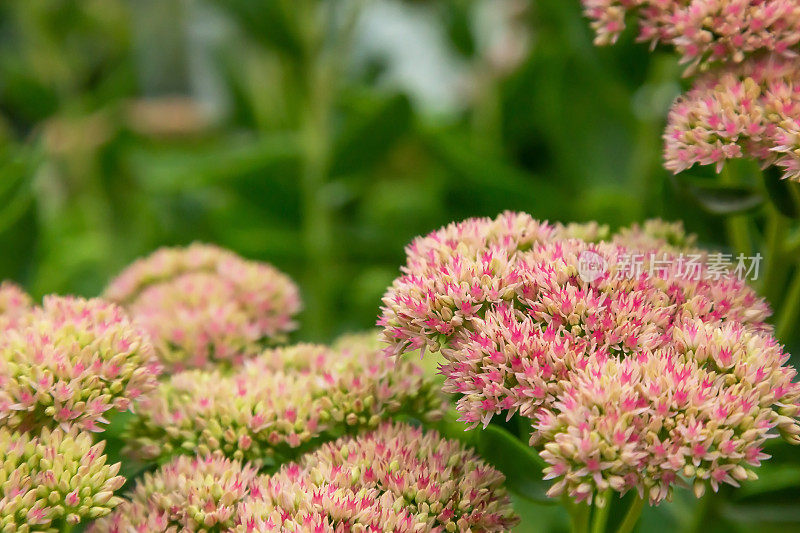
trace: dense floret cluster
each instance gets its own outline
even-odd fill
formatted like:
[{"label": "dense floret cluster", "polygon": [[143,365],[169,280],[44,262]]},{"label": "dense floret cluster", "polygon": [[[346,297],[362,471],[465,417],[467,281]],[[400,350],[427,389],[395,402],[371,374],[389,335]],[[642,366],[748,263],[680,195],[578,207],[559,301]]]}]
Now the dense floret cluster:
[{"label": "dense floret cluster", "polygon": [[209,530],[241,533],[281,531],[303,532],[368,531],[372,532],[461,531],[506,531],[516,522],[502,484],[503,476],[457,442],[445,440],[433,432],[425,434],[411,426],[384,424],[373,432],[357,437],[345,437],[301,458],[298,463],[287,464],[273,476],[258,476],[251,467],[216,455],[200,458],[178,457],[155,474],[148,474],[139,482],[130,499],[113,514],[95,525],[95,533],[126,533],[130,531],[164,532],[182,530]]},{"label": "dense floret cluster", "polygon": [[44,430],[37,436],[16,432],[0,427],[0,521],[0,531],[24,533],[31,532],[57,532],[59,526],[70,526],[82,521],[107,515],[121,499],[112,494],[124,484],[124,478],[116,475],[121,464],[108,465],[103,454],[104,443],[93,444],[89,433],[78,432],[74,427],[66,432],[60,429]]},{"label": "dense floret cluster", "polygon": [[[779,432],[790,441],[798,442],[800,390],[795,371],[765,323],[769,308],[744,282],[700,264],[699,276],[686,276],[677,257],[645,267],[637,272],[627,271],[630,251],[618,244],[561,238],[561,230],[523,214],[506,213],[495,219],[472,219],[446,227],[411,243],[403,273],[385,295],[381,323],[390,356],[418,349],[442,352],[445,392],[457,394],[461,419],[472,426],[485,425],[497,414],[528,416],[533,424],[532,443],[550,465],[546,477],[556,479],[550,495],[566,492],[579,501],[611,488],[621,493],[634,489],[655,503],[669,497],[673,485],[687,483],[713,487],[746,479],[765,456],[762,450],[765,440]],[[588,280],[579,270],[586,253],[603,263],[604,270]]]},{"label": "dense floret cluster", "polygon": [[683,62],[689,64],[690,70],[703,69],[716,62],[742,62],[747,55],[760,52],[773,52],[787,56],[794,55],[800,41],[800,5],[794,0],[582,0],[587,15],[597,33],[596,44],[614,43],[626,26],[626,19],[634,17],[639,28],[638,40],[673,46],[677,49]]},{"label": "dense floret cluster", "polygon": [[698,79],[692,89],[674,103],[669,115],[669,123],[664,137],[666,167],[676,173],[695,165],[716,165],[718,172],[727,160],[746,157],[757,160],[764,166],[776,165],[783,169],[785,178],[800,180],[800,60],[767,56],[718,71]]},{"label": "dense floret cluster", "polygon": [[185,248],[163,248],[135,262],[112,281],[104,294],[107,298],[122,305],[144,326],[151,336],[162,361],[174,370],[209,367],[218,362],[237,364],[244,358],[262,351],[269,343],[281,340],[296,327],[293,318],[301,308],[298,289],[291,279],[270,265],[246,260],[229,251],[211,245],[194,244]]},{"label": "dense floret cluster", "polygon": [[376,431],[357,438],[347,437],[326,445],[302,458],[298,464],[287,465],[265,483],[261,497],[243,505],[240,527],[235,531],[343,531],[342,527],[373,532],[454,531],[507,531],[517,522],[502,484],[503,476],[458,442],[443,439],[435,432],[424,433],[420,430],[403,424],[384,424]]},{"label": "dense floret cluster", "polygon": [[186,531],[228,531],[237,521],[239,505],[246,499],[257,494],[257,471],[252,467],[224,458],[220,453],[201,457],[179,456],[153,473],[147,473],[137,483],[131,494],[110,516],[96,522],[91,528],[91,532],[122,533],[136,532],[159,533]]},{"label": "dense floret cluster", "polygon": [[125,411],[135,399],[154,388],[160,368],[146,334],[135,326],[118,306],[96,299],[87,300],[79,298],[50,296],[45,299],[42,307],[34,308],[20,318],[16,326],[7,328],[0,337],[0,423],[8,428],[26,430],[43,427],[72,426],[91,431],[99,431],[110,410]]},{"label": "dense floret cluster", "polygon": [[386,359],[370,341],[357,340],[335,350],[324,346],[305,344],[268,350],[259,356],[248,360],[233,372],[192,370],[174,375],[154,394],[143,401],[129,434],[134,453],[146,458],[182,453],[210,453],[220,449],[227,457],[251,461],[257,464],[295,457],[315,443],[357,430],[375,428],[384,418],[401,413],[434,418],[441,412],[442,398],[432,380],[424,377],[419,367],[409,361],[394,362]]},{"label": "dense floret cluster", "polygon": [[626,25],[626,19],[632,16],[638,21],[640,40],[672,45],[680,52],[683,62],[689,64],[686,74],[704,73],[689,92],[676,100],[671,109],[665,138],[665,167],[677,173],[695,165],[715,165],[719,173],[727,159],[754,158],[765,167],[775,165],[783,169],[785,178],[800,180],[800,86],[798,82],[800,41],[800,4],[795,0],[583,0],[585,11],[597,33],[597,44],[607,44],[615,41]]}]

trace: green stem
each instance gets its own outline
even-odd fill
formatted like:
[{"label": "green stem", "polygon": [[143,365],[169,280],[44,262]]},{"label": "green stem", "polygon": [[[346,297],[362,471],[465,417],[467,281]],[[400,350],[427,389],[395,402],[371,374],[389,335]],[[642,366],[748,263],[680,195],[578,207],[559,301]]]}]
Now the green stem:
[{"label": "green stem", "polygon": [[301,174],[302,207],[303,211],[303,238],[307,259],[306,282],[308,289],[307,295],[306,330],[319,339],[327,339],[331,329],[330,317],[333,312],[333,288],[337,285],[335,268],[338,263],[334,225],[334,209],[327,200],[325,189],[328,185],[334,143],[331,122],[333,99],[337,89],[339,76],[346,62],[359,16],[364,4],[363,0],[351,6],[347,19],[330,50],[325,51],[323,33],[317,20],[318,13],[310,3],[306,20],[307,32],[304,74],[306,105],[302,125],[303,158]]},{"label": "green stem", "polygon": [[773,207],[769,207],[765,240],[766,238],[764,258],[765,263],[762,281],[762,293],[770,302],[774,308],[778,308],[783,291],[783,284],[786,268],[783,260],[784,252],[784,244],[788,227],[788,220],[784,217]]},{"label": "green stem", "polygon": [[617,530],[617,533],[630,533],[637,524],[642,512],[644,504],[644,499],[637,496],[633,501],[630,506],[622,522]]},{"label": "green stem", "polygon": [[567,509],[569,512],[571,520],[571,533],[587,533],[589,530],[589,522],[591,507],[583,503],[570,503]]},{"label": "green stem", "polygon": [[[609,512],[611,505],[610,501],[612,492],[609,488],[595,504],[594,509],[591,532],[594,533],[605,533]],[[598,505],[602,502],[602,506]]]},{"label": "green stem", "polygon": [[717,496],[717,493],[709,493],[707,492],[704,497],[700,498],[693,514],[691,521],[688,526],[686,533],[700,533],[703,529],[709,517],[713,515],[714,511],[714,501]]},{"label": "green stem", "polygon": [[303,233],[307,262],[308,309],[306,319],[308,330],[321,337],[326,337],[328,321],[326,318],[331,310],[331,276],[330,267],[334,264],[333,259],[334,248],[333,244],[332,215],[330,207],[325,201],[324,191],[327,181],[331,149],[331,141],[329,127],[330,102],[327,94],[331,89],[327,84],[324,67],[312,63],[309,78],[307,114],[303,126],[303,138],[304,154],[301,179],[303,215]]},{"label": "green stem", "polygon": [[498,81],[490,72],[486,65],[478,78],[477,95],[472,120],[472,128],[475,134],[473,138],[489,145],[482,148],[489,148],[492,154],[502,154],[502,107],[498,91]]},{"label": "green stem", "polygon": [[61,533],[70,533],[73,531],[74,527],[74,525],[69,524],[65,524],[61,529]]},{"label": "green stem", "polygon": [[[747,257],[751,256],[753,251],[750,236],[747,216],[741,215],[733,215],[725,218],[726,231],[728,236],[728,241],[737,254],[741,254]],[[720,182],[727,184],[734,184],[735,181],[731,173],[729,166],[725,164],[720,175]]]},{"label": "green stem", "polygon": [[795,273],[784,300],[784,303],[778,314],[776,322],[776,337],[779,339],[784,339],[797,327],[800,316],[800,268],[798,268]]},{"label": "green stem", "polygon": [[[791,240],[787,230],[782,240],[784,259],[786,263],[794,263],[795,271],[783,302],[782,306],[777,313],[776,326],[776,338],[785,340],[787,336],[791,334],[797,325],[800,318],[800,266],[796,258],[795,252],[790,250]],[[800,213],[800,187],[795,183],[789,183],[788,188],[796,209],[796,213]]]}]

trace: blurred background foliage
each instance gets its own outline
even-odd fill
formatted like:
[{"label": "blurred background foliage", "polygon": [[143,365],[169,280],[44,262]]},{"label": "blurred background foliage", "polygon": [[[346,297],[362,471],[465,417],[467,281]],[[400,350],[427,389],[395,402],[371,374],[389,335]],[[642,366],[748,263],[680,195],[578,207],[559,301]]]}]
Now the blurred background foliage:
[{"label": "blurred background foliage", "polygon": [[[128,262],[161,246],[206,241],[228,247],[247,257],[271,262],[299,280],[306,305],[297,339],[328,340],[340,332],[373,326],[381,296],[404,260],[403,247],[414,237],[454,220],[522,209],[543,220],[598,221],[615,227],[654,216],[682,220],[706,245],[726,249],[724,222],[709,203],[702,205],[661,167],[661,138],[667,109],[684,84],[676,58],[668,52],[651,53],[627,34],[619,47],[596,48],[577,0],[327,0],[27,0],[0,3],[0,275],[21,282],[36,297],[52,292],[96,295]],[[797,527],[800,462],[791,449],[775,447],[781,460],[763,474],[772,482],[756,482],[731,498],[714,498],[700,511],[688,495],[678,494],[676,503],[647,513],[642,531],[782,529]],[[528,506],[521,531],[552,531],[565,527],[559,512]]]}]

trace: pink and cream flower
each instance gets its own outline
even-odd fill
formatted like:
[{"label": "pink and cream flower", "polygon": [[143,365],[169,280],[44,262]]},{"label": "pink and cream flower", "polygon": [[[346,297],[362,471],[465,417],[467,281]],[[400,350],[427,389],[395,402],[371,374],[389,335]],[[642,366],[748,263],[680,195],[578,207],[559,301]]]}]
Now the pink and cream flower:
[{"label": "pink and cream flower", "polygon": [[228,457],[250,461],[260,466],[296,457],[315,443],[337,437],[346,432],[373,429],[384,419],[402,413],[430,419],[441,414],[443,400],[434,381],[424,376],[421,369],[411,361],[394,362],[383,357],[375,339],[359,339],[351,336],[341,342],[336,350],[320,345],[304,344],[268,350],[230,372],[219,370],[191,370],[174,375],[143,402],[128,433],[133,454],[149,459],[180,453],[212,453],[218,450]]},{"label": "pink and cream flower", "polygon": [[797,58],[787,59],[773,55],[755,59],[749,59],[740,65],[717,70],[698,79],[690,91],[676,100],[670,112],[666,131],[664,135],[666,168],[677,173],[697,164],[714,165],[719,172],[725,162],[732,159],[749,158],[759,161],[763,167],[775,165],[783,169],[783,178],[800,180],[800,74],[800,62]]},{"label": "pink and cream flower", "polygon": [[42,427],[73,426],[90,431],[100,431],[110,411],[127,411],[137,398],[155,388],[160,368],[146,334],[135,326],[119,306],[97,299],[86,300],[74,297],[48,296],[41,307],[34,308],[20,318],[16,326],[6,329],[0,339],[0,420],[4,426],[26,430]]},{"label": "pink and cream flower", "polygon": [[[538,222],[524,214],[504,213],[496,219],[469,219],[418,239],[407,248],[408,262],[385,296],[381,324],[390,357],[413,351],[440,351],[446,361],[441,366],[445,392],[458,395],[457,408],[463,421],[472,427],[488,424],[497,415],[531,418],[533,444],[550,465],[545,476],[555,479],[551,495],[566,493],[578,500],[590,499],[609,488],[623,493],[632,488],[655,503],[667,498],[673,485],[690,483],[717,488],[720,483],[736,484],[749,476],[764,457],[763,443],[778,433],[792,442],[800,442],[797,416],[800,393],[795,371],[765,321],[770,309],[743,281],[729,275],[682,276],[679,261],[666,261],[650,270],[646,254],[644,268],[633,275],[625,271],[630,250],[612,242],[591,242],[561,237],[560,227]],[[607,270],[587,281],[579,270],[582,255],[588,251],[603,260]],[[656,241],[645,239],[646,250]]]},{"label": "pink and cream flower", "polygon": [[6,427],[0,427],[0,527],[1,531],[15,531],[46,532],[57,531],[57,525],[69,526],[106,515],[122,500],[113,494],[124,484],[125,479],[117,474],[121,464],[109,465],[103,451],[105,442],[93,444],[90,434],[72,428],[68,431],[43,429],[38,436],[9,431]]},{"label": "pink and cream flower", "polygon": [[258,353],[271,343],[283,340],[296,326],[293,319],[301,307],[298,289],[289,277],[270,265],[246,260],[229,251],[210,245],[196,243],[184,248],[162,248],[146,258],[137,260],[112,281],[106,290],[105,297],[124,306],[136,320],[142,324],[151,336],[162,361],[174,370],[209,367],[216,363],[238,364],[245,358]]},{"label": "pink and cream flower", "polygon": [[788,57],[795,57],[800,41],[800,5],[794,0],[582,0],[585,12],[597,34],[596,43],[602,45],[614,43],[632,18],[638,26],[638,39],[655,45],[661,44],[675,47],[691,72],[697,69],[704,70],[714,63],[740,63],[750,54],[772,52]]}]

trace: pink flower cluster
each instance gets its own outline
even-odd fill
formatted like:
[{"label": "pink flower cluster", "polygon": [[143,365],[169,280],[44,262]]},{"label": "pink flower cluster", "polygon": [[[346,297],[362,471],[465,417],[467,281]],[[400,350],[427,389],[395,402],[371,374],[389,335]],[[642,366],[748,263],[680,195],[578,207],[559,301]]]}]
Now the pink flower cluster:
[{"label": "pink flower cluster", "polygon": [[[796,372],[764,321],[769,313],[766,303],[741,281],[731,277],[695,280],[676,276],[671,266],[632,278],[616,275],[629,250],[612,242],[589,243],[563,236],[563,227],[539,222],[525,214],[505,213],[494,219],[473,219],[451,225],[414,241],[407,249],[409,261],[384,298],[381,324],[389,356],[416,350],[442,351],[445,392],[459,395],[457,406],[462,420],[473,427],[488,424],[495,415],[518,413],[533,420],[532,444],[549,464],[545,477],[556,479],[550,495],[566,493],[577,500],[589,500],[609,488],[622,493],[634,489],[655,503],[669,497],[673,485],[739,483],[765,458],[763,443],[778,432],[792,442],[800,442],[800,385],[795,380]],[[597,278],[586,282],[578,271],[581,254],[589,251],[603,258],[609,268]]]},{"label": "pink flower cluster", "polygon": [[239,506],[244,500],[260,495],[257,471],[251,467],[217,454],[199,457],[179,456],[153,473],[147,473],[138,480],[130,495],[111,515],[92,524],[89,531],[96,533],[172,533],[195,531],[228,531],[237,522]]},{"label": "pink flower cluster", "polygon": [[221,370],[192,370],[174,375],[153,394],[141,402],[137,418],[130,428],[129,440],[134,454],[150,459],[180,453],[212,453],[218,451],[231,458],[248,460],[260,466],[265,462],[280,461],[295,457],[317,442],[360,429],[375,428],[381,420],[401,412],[431,418],[440,414],[443,400],[433,380],[424,377],[419,367],[410,361],[393,362],[382,357],[374,339],[364,340],[351,338],[346,346],[335,350],[323,346],[306,344],[268,350],[229,373]]},{"label": "pink flower cluster", "polygon": [[50,296],[45,299],[42,307],[34,308],[21,316],[15,326],[7,328],[0,337],[0,421],[4,426],[25,431],[42,427],[75,426],[83,430],[100,431],[99,424],[107,422],[105,416],[112,408],[124,412],[136,398],[154,388],[160,367],[145,333],[137,329],[118,306],[97,299],[87,300],[79,298]]},{"label": "pink flower cluster", "polygon": [[302,458],[298,463],[285,466],[264,484],[262,496],[243,506],[240,526],[235,531],[242,533],[256,531],[341,531],[354,529],[373,532],[452,531],[507,531],[517,522],[503,487],[504,477],[457,441],[444,440],[435,432],[424,433],[420,430],[403,424],[384,424],[377,431],[357,438],[347,437],[325,445]]},{"label": "pink flower cluster", "polygon": [[692,89],[673,103],[665,135],[665,167],[677,173],[695,165],[715,165],[719,173],[727,160],[746,157],[758,160],[764,167],[776,165],[783,169],[785,178],[800,180],[800,88],[798,74],[800,70],[800,4],[795,0],[583,0],[585,11],[598,33],[597,44],[607,44],[615,41],[625,27],[626,17],[634,12],[640,27],[639,40],[675,45],[689,67],[686,74],[694,74],[696,70],[709,71],[696,81]]},{"label": "pink flower cluster", "polygon": [[73,428],[66,432],[60,429],[44,430],[36,437],[23,433],[13,433],[0,426],[0,518],[0,532],[57,531],[56,524],[74,525],[86,518],[97,518],[107,514],[122,500],[112,494],[124,484],[125,479],[117,474],[121,464],[108,465],[103,454],[104,442],[93,444],[90,435]]},{"label": "pink flower cluster", "polygon": [[8,281],[4,281],[0,283],[0,332],[10,327],[16,326],[19,319],[28,312],[32,305],[32,300],[20,287],[13,283]]},{"label": "pink flower cluster", "polygon": [[678,173],[696,164],[715,165],[719,172],[726,160],[746,157],[758,160],[765,166],[776,165],[784,169],[784,178],[800,180],[800,58],[785,59],[772,55],[720,70],[698,79],[693,88],[674,103],[669,115],[669,123],[664,136],[666,168]]},{"label": "pink flower cluster", "polygon": [[690,71],[707,68],[710,64],[720,62],[742,62],[747,55],[760,52],[773,52],[786,56],[793,56],[800,41],[800,5],[794,0],[582,0],[586,14],[597,33],[596,43],[602,45],[615,42],[626,26],[627,17],[633,14],[639,27],[638,40],[673,46],[680,52],[683,64],[688,62]]},{"label": "pink flower cluster", "polygon": [[129,501],[120,506],[114,514],[96,523],[93,529],[95,533],[167,532],[213,528],[232,533],[271,532],[329,532],[352,531],[386,532],[506,531],[517,522],[502,485],[503,476],[457,442],[442,439],[436,432],[424,433],[407,425],[383,424],[374,432],[357,437],[345,437],[302,457],[298,463],[287,464],[274,476],[258,476],[251,467],[214,455],[204,459],[180,457],[138,483]]},{"label": "pink flower cluster", "polygon": [[149,332],[163,362],[176,370],[207,367],[216,362],[239,363],[244,357],[258,353],[270,342],[279,341],[296,326],[292,319],[301,308],[298,290],[290,278],[270,265],[246,260],[229,251],[211,245],[193,244],[185,248],[163,248],[145,258],[136,261],[111,282],[105,293],[107,298],[124,306]]},{"label": "pink flower cluster", "polygon": [[[634,224],[629,227],[622,228],[610,238],[612,243],[640,253],[657,252],[678,256],[682,253],[694,253],[703,255],[703,251],[696,248],[696,235],[686,233],[682,221],[668,222],[658,219],[650,219],[641,224]],[[590,242],[582,237],[577,237],[585,241]]]}]

